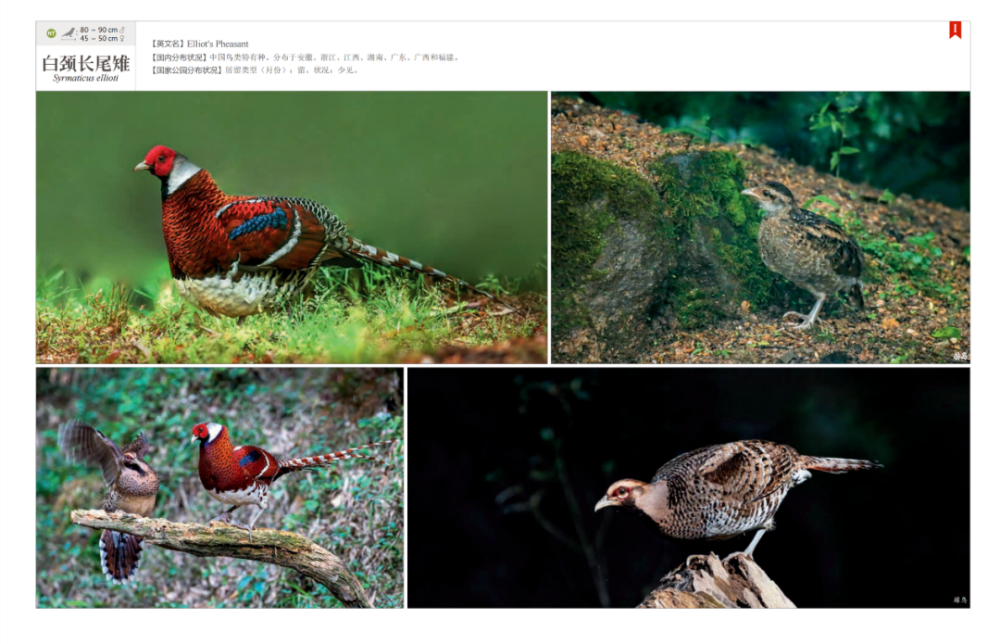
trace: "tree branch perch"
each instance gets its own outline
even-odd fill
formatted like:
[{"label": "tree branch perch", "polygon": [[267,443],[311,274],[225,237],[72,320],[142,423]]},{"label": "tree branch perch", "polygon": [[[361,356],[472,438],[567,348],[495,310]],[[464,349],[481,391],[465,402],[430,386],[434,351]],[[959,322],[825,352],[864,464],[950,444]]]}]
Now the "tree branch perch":
[{"label": "tree branch perch", "polygon": [[741,607],[764,608],[795,608],[795,606],[753,560],[741,554],[724,563],[713,553],[709,555],[692,555],[682,564],[662,578],[658,587],[651,592],[638,607],[643,608],[734,608]]},{"label": "tree branch perch", "polygon": [[203,557],[230,557],[264,562],[293,569],[323,585],[346,606],[372,608],[371,604],[360,583],[339,558],[306,538],[294,533],[260,528],[254,530],[254,540],[250,544],[246,530],[217,523],[208,526],[200,524],[170,522],[164,519],[145,518],[129,514],[108,514],[100,510],[73,510],[71,517],[72,523],[95,529],[109,529],[142,537],[145,541],[163,548]]}]

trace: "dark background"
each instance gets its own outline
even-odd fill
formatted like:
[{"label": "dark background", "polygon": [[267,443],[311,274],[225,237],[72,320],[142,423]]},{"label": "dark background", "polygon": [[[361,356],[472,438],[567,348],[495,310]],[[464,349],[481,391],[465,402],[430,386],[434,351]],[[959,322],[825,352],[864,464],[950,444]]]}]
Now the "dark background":
[{"label": "dark background", "polygon": [[968,597],[970,568],[969,377],[968,369],[625,369],[411,370],[409,375],[408,484],[408,605],[414,607],[635,607],[661,578],[689,555],[713,551],[722,556],[749,546],[750,534],[727,541],[665,541],[634,517],[612,510],[592,511],[610,483],[625,477],[648,481],[661,464],[696,447],[751,438],[787,443],[806,455],[874,459],[886,466],[881,470],[832,475],[819,472],[789,493],[776,517],[777,529],[764,536],[755,553],[756,561],[799,607],[951,607],[955,597]]},{"label": "dark background", "polygon": [[[832,153],[844,146],[858,149],[857,153],[842,156],[836,173],[855,182],[863,182],[901,194],[938,201],[955,208],[970,208],[970,94],[966,92],[597,92],[580,94],[587,100],[633,113],[668,130],[681,130],[712,141],[766,144],[780,155],[829,173]],[[826,105],[825,119],[818,116]],[[833,120],[844,127],[831,126]]]}]

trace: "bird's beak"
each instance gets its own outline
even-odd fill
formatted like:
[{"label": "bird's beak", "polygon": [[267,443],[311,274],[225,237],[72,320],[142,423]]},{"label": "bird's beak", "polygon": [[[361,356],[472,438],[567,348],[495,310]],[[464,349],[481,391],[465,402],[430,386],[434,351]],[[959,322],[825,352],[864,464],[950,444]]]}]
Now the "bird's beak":
[{"label": "bird's beak", "polygon": [[597,512],[603,508],[615,505],[613,501],[609,499],[606,496],[600,500],[596,505],[594,511]]},{"label": "bird's beak", "polygon": [[191,441],[189,442],[193,443],[197,441],[198,439],[198,437],[196,436],[192,436]]},{"label": "bird's beak", "polygon": [[749,188],[742,191],[741,194],[746,195],[757,198],[757,194],[753,188]]},{"label": "bird's beak", "polygon": [[133,171],[133,172],[137,172],[143,170],[147,170],[152,166],[150,166],[144,162],[140,162],[140,163],[136,165]]}]

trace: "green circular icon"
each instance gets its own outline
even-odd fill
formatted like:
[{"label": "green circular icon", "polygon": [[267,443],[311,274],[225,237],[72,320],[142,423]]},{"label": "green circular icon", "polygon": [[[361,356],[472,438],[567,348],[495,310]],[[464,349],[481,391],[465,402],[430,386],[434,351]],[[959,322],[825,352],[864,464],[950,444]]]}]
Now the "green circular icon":
[{"label": "green circular icon", "polygon": [[55,29],[48,29],[46,33],[46,34],[48,38],[52,38],[56,37],[57,33]]}]

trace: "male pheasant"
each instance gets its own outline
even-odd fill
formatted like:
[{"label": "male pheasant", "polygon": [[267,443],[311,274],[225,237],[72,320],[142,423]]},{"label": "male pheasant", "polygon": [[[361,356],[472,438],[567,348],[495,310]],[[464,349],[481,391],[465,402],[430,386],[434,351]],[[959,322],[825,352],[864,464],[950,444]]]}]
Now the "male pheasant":
[{"label": "male pheasant", "polygon": [[[192,441],[200,441],[199,476],[203,486],[214,499],[233,506],[212,520],[247,529],[251,543],[253,525],[268,505],[270,486],[280,477],[293,472],[324,467],[335,461],[362,458],[390,467],[382,458],[355,453],[361,449],[394,443],[395,439],[377,442],[318,456],[280,460],[262,448],[251,446],[232,446],[227,428],[217,423],[202,423],[194,426]],[[243,505],[255,505],[259,508],[248,524],[239,523],[232,520],[229,514]]]},{"label": "male pheasant", "polygon": [[806,329],[813,325],[821,307],[827,297],[841,290],[848,289],[849,298],[860,308],[864,308],[862,289],[863,252],[858,244],[837,224],[826,218],[798,207],[790,190],[780,182],[768,181],[756,187],[747,189],[742,192],[756,200],[765,212],[765,216],[759,227],[758,241],[761,257],[768,269],[785,277],[817,298],[815,305],[808,315],[790,311],[784,315],[797,317],[802,322],[794,329]]},{"label": "male pheasant", "polygon": [[365,243],[349,235],[345,224],[326,207],[315,201],[298,197],[253,197],[228,195],[217,186],[210,174],[170,148],[160,145],[152,148],[133,171],[147,170],[161,180],[162,222],[171,273],[179,292],[189,301],[212,314],[238,318],[240,322],[247,316],[276,309],[284,298],[300,293],[321,266],[358,267],[361,260],[441,278],[485,296],[516,311],[493,296],[452,275]]},{"label": "male pheasant", "polygon": [[[107,489],[104,510],[110,514],[122,511],[148,517],[153,510],[159,486],[159,478],[153,469],[143,460],[150,446],[143,434],[121,450],[101,432],[82,422],[74,420],[62,425],[59,430],[59,445],[71,460],[78,460],[101,467]],[[142,537],[110,530],[103,530],[99,541],[102,569],[108,580],[114,583],[126,583],[132,580],[138,569],[142,550]]]},{"label": "male pheasant", "polygon": [[658,470],[649,484],[629,478],[613,483],[596,506],[595,511],[612,505],[637,514],[663,536],[676,539],[728,539],[752,530],[756,533],[748,549],[741,553],[750,557],[765,531],[774,529],[774,515],[790,489],[812,477],[810,470],[837,473],[878,468],[881,464],[865,460],[803,456],[790,446],[759,440],[749,440],[701,448],[676,457]]}]

